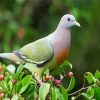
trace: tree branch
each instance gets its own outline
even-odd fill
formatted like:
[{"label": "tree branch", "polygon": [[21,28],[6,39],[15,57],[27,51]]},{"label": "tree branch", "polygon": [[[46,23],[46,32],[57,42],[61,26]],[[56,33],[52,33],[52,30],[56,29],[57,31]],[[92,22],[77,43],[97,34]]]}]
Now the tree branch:
[{"label": "tree branch", "polygon": [[99,81],[97,84],[94,84],[86,87],[82,87],[82,88],[68,95],[70,96],[74,95],[80,92],[82,92],[82,91],[87,89],[91,86],[99,85],[100,83]]},{"label": "tree branch", "polygon": [[70,94],[68,95],[70,96],[74,95],[82,91],[87,89],[89,86],[85,87],[84,87],[78,90],[77,91]]}]

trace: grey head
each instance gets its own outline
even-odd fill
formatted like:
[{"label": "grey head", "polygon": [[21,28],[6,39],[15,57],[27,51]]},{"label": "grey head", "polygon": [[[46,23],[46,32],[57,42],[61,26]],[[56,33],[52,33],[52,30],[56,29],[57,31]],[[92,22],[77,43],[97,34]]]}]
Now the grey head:
[{"label": "grey head", "polygon": [[80,27],[80,25],[76,20],[74,16],[70,14],[68,14],[64,15],[61,19],[60,24],[59,22],[59,26],[64,28],[64,27],[68,29],[69,29],[73,26],[77,26]]}]

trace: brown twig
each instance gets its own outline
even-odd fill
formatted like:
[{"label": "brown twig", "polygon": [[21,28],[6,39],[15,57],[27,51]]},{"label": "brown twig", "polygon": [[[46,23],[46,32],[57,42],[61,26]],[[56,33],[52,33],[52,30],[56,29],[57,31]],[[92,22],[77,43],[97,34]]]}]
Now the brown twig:
[{"label": "brown twig", "polygon": [[74,95],[82,91],[87,89],[89,86],[82,88],[78,90],[77,91],[70,94],[68,95],[70,96]]},{"label": "brown twig", "polygon": [[91,86],[99,85],[100,83],[99,81],[97,84],[94,84],[86,87],[82,87],[82,88],[68,95],[71,96],[72,96],[80,92],[82,92],[82,91],[87,89]]}]

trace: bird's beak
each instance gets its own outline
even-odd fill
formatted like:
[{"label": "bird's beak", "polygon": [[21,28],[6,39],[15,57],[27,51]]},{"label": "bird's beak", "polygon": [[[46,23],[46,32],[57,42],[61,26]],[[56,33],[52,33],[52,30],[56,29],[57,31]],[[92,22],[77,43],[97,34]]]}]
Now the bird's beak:
[{"label": "bird's beak", "polygon": [[80,27],[80,24],[76,21],[75,20],[74,25],[75,25],[79,27]]}]

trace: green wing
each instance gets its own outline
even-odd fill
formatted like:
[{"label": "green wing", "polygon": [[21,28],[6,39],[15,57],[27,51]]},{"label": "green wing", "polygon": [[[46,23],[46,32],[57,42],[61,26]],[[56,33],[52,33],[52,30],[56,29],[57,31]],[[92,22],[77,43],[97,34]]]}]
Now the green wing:
[{"label": "green wing", "polygon": [[49,60],[53,57],[53,49],[49,41],[44,38],[45,39],[41,39],[27,45],[21,48],[20,51],[24,56],[23,56],[26,60],[37,64],[41,64],[44,63]]}]

